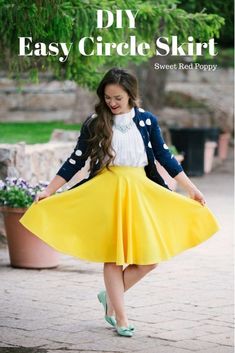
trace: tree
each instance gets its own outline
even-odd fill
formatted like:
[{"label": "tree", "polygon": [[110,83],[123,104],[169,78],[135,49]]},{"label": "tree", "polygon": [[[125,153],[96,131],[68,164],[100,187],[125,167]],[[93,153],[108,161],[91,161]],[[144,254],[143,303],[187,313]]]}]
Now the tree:
[{"label": "tree", "polygon": [[223,1],[219,0],[210,1],[206,0],[181,0],[178,6],[188,12],[193,12],[191,13],[200,12],[215,14],[218,14],[225,18],[225,23],[221,30],[220,39],[219,37],[218,42],[221,47],[233,47],[234,39],[234,1],[230,0]]},{"label": "tree", "polygon": [[[224,19],[217,14],[191,13],[177,7],[179,0],[151,0],[147,1],[139,0],[73,0],[69,1],[59,0],[0,0],[0,58],[1,66],[10,74],[20,78],[24,72],[29,72],[35,80],[40,72],[51,70],[57,78],[62,80],[67,79],[76,81],[79,85],[94,89],[106,69],[112,66],[126,66],[130,63],[138,64],[154,56],[155,50],[154,38],[159,35],[168,36],[172,34],[177,35],[179,42],[187,40],[189,34],[199,41],[207,41],[212,37],[219,37],[220,28],[224,23]],[[19,57],[19,36],[29,36],[33,38],[33,43],[42,42],[48,44],[52,42],[78,43],[82,37],[89,36],[96,38],[101,35],[103,43],[116,42],[126,42],[131,35],[135,35],[138,43],[146,42],[151,44],[151,49],[148,57],[140,56],[118,56],[114,54],[110,56],[84,56],[79,53],[75,44],[66,62],[59,62],[58,57],[54,56],[37,57],[33,56]],[[112,11],[130,9],[139,11],[136,20],[136,29],[127,29],[127,21],[124,22],[124,28],[111,27],[107,29],[96,29],[96,15],[98,9],[107,9]]]}]

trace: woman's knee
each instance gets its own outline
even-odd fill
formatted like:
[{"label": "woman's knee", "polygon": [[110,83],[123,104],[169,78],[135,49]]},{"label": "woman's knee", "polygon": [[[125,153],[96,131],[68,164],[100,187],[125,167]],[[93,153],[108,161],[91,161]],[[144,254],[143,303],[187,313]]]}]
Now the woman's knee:
[{"label": "woman's knee", "polygon": [[120,265],[118,265],[114,262],[105,262],[104,265],[104,267],[112,268],[116,269],[114,268],[122,268],[122,266]]},{"label": "woman's knee", "polygon": [[158,265],[158,263],[154,263],[156,264],[142,265],[138,265],[138,268],[142,270],[141,271],[148,273],[149,272],[155,269]]}]

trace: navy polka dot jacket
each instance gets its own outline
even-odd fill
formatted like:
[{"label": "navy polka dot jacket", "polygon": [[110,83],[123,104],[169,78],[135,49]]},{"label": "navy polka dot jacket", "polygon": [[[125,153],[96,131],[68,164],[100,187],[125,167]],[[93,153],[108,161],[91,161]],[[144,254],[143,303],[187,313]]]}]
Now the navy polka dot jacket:
[{"label": "navy polka dot jacket", "polygon": [[[160,128],[156,117],[151,112],[147,112],[140,108],[135,108],[135,115],[133,119],[143,139],[148,160],[148,164],[145,167],[146,176],[153,181],[164,187],[169,188],[157,170],[155,162],[157,160],[167,171],[171,177],[175,177],[180,172],[184,170],[180,164],[170,152],[162,136]],[[83,155],[84,155],[88,148],[87,139],[89,137],[87,125],[91,119],[95,118],[97,114],[93,114],[83,123],[78,141],[70,157],[66,160],[57,173],[56,174],[62,177],[68,182],[85,164],[86,160]],[[99,163],[90,172],[89,177],[84,179],[72,187],[73,188],[91,179],[94,175],[95,171],[99,168]]]}]

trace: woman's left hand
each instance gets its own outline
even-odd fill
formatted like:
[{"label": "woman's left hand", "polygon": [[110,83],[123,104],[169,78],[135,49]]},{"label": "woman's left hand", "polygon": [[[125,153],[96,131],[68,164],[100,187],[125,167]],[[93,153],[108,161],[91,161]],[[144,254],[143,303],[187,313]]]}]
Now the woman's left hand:
[{"label": "woman's left hand", "polygon": [[206,203],[204,196],[197,188],[192,188],[188,191],[190,198],[191,198],[199,202],[204,206]]}]

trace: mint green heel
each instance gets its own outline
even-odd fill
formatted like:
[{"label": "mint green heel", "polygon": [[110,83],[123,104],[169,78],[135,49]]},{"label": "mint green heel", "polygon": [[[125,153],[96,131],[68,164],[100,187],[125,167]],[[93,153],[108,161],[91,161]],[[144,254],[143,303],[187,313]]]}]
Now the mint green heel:
[{"label": "mint green heel", "polygon": [[133,332],[135,332],[135,326],[131,324],[129,324],[128,328]]},{"label": "mint green heel", "polygon": [[115,327],[117,323],[115,317],[113,316],[108,316],[107,313],[107,308],[108,310],[107,306],[106,295],[106,291],[102,291],[97,295],[98,299],[103,306],[104,307],[105,315],[105,320],[111,325]]},{"label": "mint green heel", "polygon": [[130,327],[130,325],[127,327],[122,327],[122,326],[120,327],[116,325],[116,329],[118,334],[122,336],[128,337],[132,337],[133,335],[133,331]]},{"label": "mint green heel", "polygon": [[[127,327],[122,328],[124,327],[118,328],[117,326],[117,322],[114,316],[108,316],[107,313],[107,306],[106,295],[106,291],[102,290],[104,291],[99,292],[99,293],[97,296],[98,299],[101,304],[103,305],[105,313],[105,319],[108,323],[114,327],[116,327],[118,333],[118,329],[121,332],[125,332],[125,330],[130,330],[128,331],[134,332],[135,331],[135,327],[131,324]],[[125,334],[124,334],[122,335],[129,336]]]}]

